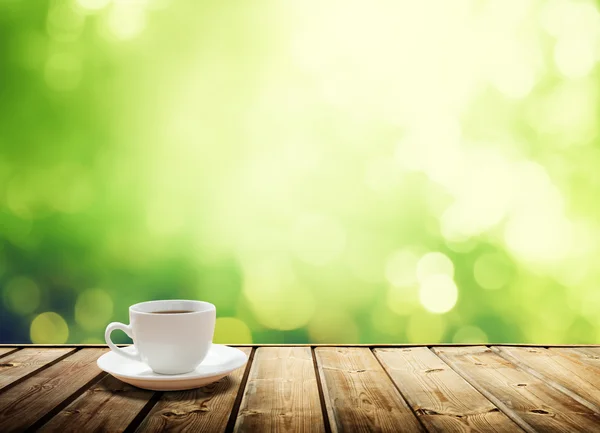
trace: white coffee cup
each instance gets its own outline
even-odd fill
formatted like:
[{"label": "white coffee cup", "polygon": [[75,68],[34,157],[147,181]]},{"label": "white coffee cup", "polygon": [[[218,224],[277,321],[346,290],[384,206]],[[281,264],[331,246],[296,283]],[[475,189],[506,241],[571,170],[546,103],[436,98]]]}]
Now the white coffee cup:
[{"label": "white coffee cup", "polygon": [[[130,324],[126,325],[122,323],[115,322],[108,325],[105,334],[105,340],[111,350],[124,357],[145,363],[156,373],[170,375],[187,373],[193,371],[203,361],[211,347],[216,318],[216,309],[214,305],[207,302],[188,300],[165,300],[138,303],[129,307]],[[110,335],[115,330],[122,330],[133,340],[135,352],[126,351],[116,346],[111,340]]]}]

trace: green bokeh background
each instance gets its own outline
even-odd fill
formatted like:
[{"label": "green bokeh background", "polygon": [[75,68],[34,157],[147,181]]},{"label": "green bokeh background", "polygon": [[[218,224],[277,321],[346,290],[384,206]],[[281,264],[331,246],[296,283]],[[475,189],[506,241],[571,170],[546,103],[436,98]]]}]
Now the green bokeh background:
[{"label": "green bokeh background", "polygon": [[0,0],[0,342],[100,343],[108,321],[127,321],[127,306],[144,300],[183,298],[208,300],[218,307],[216,343],[426,343],[447,342],[600,343],[600,188],[599,103],[600,14],[594,2],[567,0],[290,1],[62,0]]}]

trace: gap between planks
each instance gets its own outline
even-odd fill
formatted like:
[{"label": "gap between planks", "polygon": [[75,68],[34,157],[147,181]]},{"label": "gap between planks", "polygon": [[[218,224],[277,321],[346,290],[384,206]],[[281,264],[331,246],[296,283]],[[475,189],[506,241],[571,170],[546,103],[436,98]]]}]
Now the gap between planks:
[{"label": "gap between planks", "polygon": [[274,347],[258,347],[245,386],[233,432],[276,431],[316,431],[325,432],[322,409],[312,354],[309,347],[294,346],[286,348]]},{"label": "gap between planks", "polygon": [[[458,345],[437,345],[433,346],[415,345],[295,345],[284,345],[276,344],[274,345],[238,345],[242,347],[253,347],[252,351],[249,357],[227,426],[225,431],[232,431],[235,424],[257,347],[311,347],[311,355],[315,370],[316,378],[326,431],[331,431],[325,405],[322,382],[317,370],[317,363],[314,347],[368,347],[372,348],[383,347],[396,348],[411,347],[422,347],[473,346],[472,344]],[[528,423],[522,424],[523,420],[516,421],[511,415],[511,411],[492,395],[481,389],[476,382],[466,373],[457,368],[442,355],[435,353],[445,363],[479,391],[483,395],[526,431],[533,431]],[[107,347],[103,345],[90,345],[84,346],[76,345],[48,345],[44,346],[36,345],[10,345],[14,350],[3,353],[0,358],[14,353],[25,347],[72,347],[76,349],[45,365],[10,385],[9,388],[18,383],[52,366],[86,347]],[[32,426],[31,429],[37,428],[49,421],[58,412],[66,407],[106,375],[105,373],[101,373],[66,399],[52,411],[47,414]],[[133,431],[149,413],[158,400],[160,393],[156,393],[148,404],[134,419],[126,431]],[[572,348],[585,347],[600,347],[599,345],[509,345],[520,347],[568,347]],[[516,367],[531,374],[529,370],[524,368],[521,362],[509,359]],[[510,346],[506,344],[496,344],[487,346],[500,355],[500,351],[493,346]],[[383,367],[379,358],[374,355],[375,358],[389,378],[389,373]],[[392,382],[406,402],[405,396],[392,379]],[[563,390],[557,387],[545,378],[542,378],[549,384],[563,392]],[[420,417],[415,415],[421,423]]]},{"label": "gap between planks", "polygon": [[[167,393],[158,391],[147,391],[143,405],[138,407],[131,414],[128,421],[113,425],[110,429],[127,432],[141,431],[140,429],[152,414],[157,405],[159,405]],[[61,425],[67,425],[63,422],[54,423],[57,416],[61,416],[75,404],[74,408],[78,409],[77,402],[80,401],[90,392],[96,391],[95,387],[102,384],[110,375],[103,374],[102,378],[92,384],[86,384],[85,389],[77,395],[70,398],[66,405],[63,404],[48,417],[50,419],[45,418],[42,423],[36,424],[34,428],[45,427],[51,430]],[[127,399],[128,388],[138,388],[123,384],[124,389],[114,390],[109,386],[104,391],[105,394],[112,394],[112,398],[119,399],[120,392],[124,391],[123,397]],[[222,426],[223,430],[231,414],[227,413]],[[249,364],[251,362],[252,350],[245,349],[248,355]],[[242,368],[240,382],[246,370],[247,365]],[[80,404],[83,408],[82,413],[87,412],[85,406]],[[79,410],[75,410],[75,413],[79,413]],[[237,393],[232,396],[237,397]]]},{"label": "gap between planks", "polygon": [[[433,352],[466,381],[500,410],[521,428],[528,433],[537,433],[537,431],[529,424],[514,412],[503,402],[498,398],[479,384],[478,382],[449,359],[443,353],[439,353],[435,348],[430,348]],[[486,348],[490,346],[482,346]]]},{"label": "gap between planks", "polygon": [[89,349],[85,350],[75,350],[70,356],[65,358],[60,362],[41,370],[25,381],[5,392],[0,394],[0,430],[7,431],[20,431],[35,430],[53,418],[56,412],[61,410],[96,380],[100,379],[106,374],[95,366],[95,360],[106,350]]},{"label": "gap between planks", "polygon": [[323,384],[318,369],[318,364],[315,353],[315,347],[311,347],[311,353],[315,374],[321,408],[324,424],[324,428],[326,433],[332,433],[331,426],[327,410],[323,388]]},{"label": "gap between planks", "polygon": [[[0,348],[0,358],[13,354],[18,351],[22,349],[23,348],[17,347],[3,347],[5,348]],[[3,350],[3,349],[7,349],[8,350]]]},{"label": "gap between planks", "polygon": [[427,347],[388,349],[375,349],[374,353],[380,363],[409,405],[416,413],[427,431],[435,432],[454,431],[482,431],[510,433],[518,432],[523,433],[522,429],[509,418],[502,411],[461,376],[454,369]]},{"label": "gap between planks", "polygon": [[595,404],[589,401],[583,397],[544,374],[529,366],[526,362],[521,360],[504,350],[494,347],[489,348],[501,357],[510,362],[518,368],[527,373],[539,379],[578,402],[595,412],[600,413],[600,408]]},{"label": "gap between planks", "polygon": [[408,407],[412,412],[425,432],[429,431],[423,422],[422,418],[418,415],[412,405],[406,397],[400,388],[396,383],[388,371],[383,364],[381,360],[375,353],[373,348],[371,348],[371,352],[373,356],[377,361],[381,368],[385,373],[388,378],[394,386],[398,391],[401,397],[405,402]]},{"label": "gap between planks", "polygon": [[225,433],[233,432],[240,408],[244,393],[251,369],[256,351],[258,347],[252,347],[252,350],[249,356],[246,364],[244,373],[242,377],[234,403],[227,423],[225,429]]},{"label": "gap between planks", "polygon": [[[588,432],[596,431],[600,421],[600,415],[565,393],[525,369],[520,365],[499,355],[493,348],[482,346],[474,346],[468,349],[435,347],[434,352],[441,358],[474,387],[483,394],[522,428],[528,431],[576,431]],[[502,401],[510,401],[510,407],[503,407]]]},{"label": "gap between planks", "polygon": [[332,348],[319,348],[315,350],[324,392],[331,427],[334,432],[353,431],[398,431],[399,425],[404,431],[417,432],[426,432],[422,424],[377,360],[373,352],[367,348],[338,347]]},{"label": "gap between planks", "polygon": [[43,425],[47,423],[64,409],[66,408],[97,383],[101,381],[107,374],[103,371],[93,378],[64,400],[58,405],[49,411],[38,420],[31,425],[26,431],[29,432],[34,432],[40,429]]},{"label": "gap between planks", "polygon": [[163,391],[155,391],[153,395],[131,422],[124,431],[124,433],[131,433],[135,432],[145,419],[151,412],[154,407],[159,401],[162,397],[164,393]]},{"label": "gap between planks", "polygon": [[[23,376],[7,384],[0,389],[0,393],[3,393],[18,385],[28,379],[53,366],[76,353],[82,349],[78,348],[74,348],[74,350],[68,352],[49,362],[45,364],[41,365],[37,368]],[[22,349],[18,349],[7,353],[4,355],[11,355],[17,353]]]}]

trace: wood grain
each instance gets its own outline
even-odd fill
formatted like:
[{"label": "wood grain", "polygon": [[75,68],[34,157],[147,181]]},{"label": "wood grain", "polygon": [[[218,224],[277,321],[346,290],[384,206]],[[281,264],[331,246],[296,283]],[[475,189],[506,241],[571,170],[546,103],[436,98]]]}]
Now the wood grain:
[{"label": "wood grain", "polygon": [[100,369],[96,365],[96,361],[99,356],[106,352],[106,349],[83,349],[29,378],[0,394],[0,431],[4,433],[16,431],[22,431],[31,426],[37,421],[56,408],[67,398],[78,391],[101,373]]},{"label": "wood grain", "polygon": [[550,348],[549,350],[555,353],[563,355],[594,368],[595,373],[600,375],[600,348],[584,347],[580,347],[576,348]]},{"label": "wood grain", "polygon": [[67,407],[60,412],[39,430],[45,432],[58,432],[65,433],[72,432],[77,433],[82,431],[84,425],[86,431],[102,431],[115,432],[124,431],[153,396],[155,392],[140,389],[124,383],[111,376],[107,376],[84,393]]},{"label": "wood grain", "polygon": [[324,432],[324,423],[311,349],[307,347],[261,347],[256,350],[234,429],[237,432]]},{"label": "wood grain", "polygon": [[0,358],[1,358],[11,353],[15,352],[19,350],[19,348],[15,347],[0,347]]},{"label": "wood grain", "polygon": [[562,356],[561,353],[541,348],[502,347],[493,349],[510,361],[517,364],[526,371],[552,385],[595,412],[600,414],[600,368],[595,367],[567,356]]},{"label": "wood grain", "polygon": [[523,432],[518,426],[430,350],[424,346],[419,348],[393,349],[374,349],[375,354],[407,401],[423,422],[429,431],[444,432]]},{"label": "wood grain", "polygon": [[488,348],[479,346],[475,347],[437,347],[433,350],[489,399],[528,432],[592,432],[600,430],[600,415],[536,377],[520,369]]},{"label": "wood grain", "polygon": [[[140,424],[138,431],[268,431],[355,431],[422,431],[421,423],[430,431],[519,431],[507,416],[528,432],[581,431],[600,432],[600,415],[594,412],[600,398],[600,346],[540,347],[499,345],[492,348],[503,356],[484,347],[436,347],[443,361],[427,348],[408,345],[371,350],[361,347],[319,347],[314,350],[318,370],[317,375],[310,346],[294,347],[277,345],[256,349],[256,362],[245,372],[243,368],[216,384],[193,391],[160,394],[133,388],[99,371],[94,361],[107,349],[76,349],[71,346],[42,347],[0,346],[0,433],[29,430],[60,431],[131,431]],[[241,390],[240,379],[248,376],[248,386]],[[494,410],[496,404],[502,412]]]},{"label": "wood grain", "polygon": [[72,353],[76,350],[67,348],[61,349],[52,348],[52,349],[27,348],[9,355],[0,360],[0,390],[20,379],[65,355]]},{"label": "wood grain", "polygon": [[[161,398],[138,428],[137,432],[220,432],[224,431],[235,402],[246,367],[246,365],[217,382],[201,388],[188,391],[164,393]],[[240,348],[249,356],[252,348]]]},{"label": "wood grain", "polygon": [[316,348],[315,353],[326,406],[332,431],[354,432],[364,431],[396,432],[400,427],[407,432],[423,432],[421,425],[371,351],[366,348],[339,348]]}]

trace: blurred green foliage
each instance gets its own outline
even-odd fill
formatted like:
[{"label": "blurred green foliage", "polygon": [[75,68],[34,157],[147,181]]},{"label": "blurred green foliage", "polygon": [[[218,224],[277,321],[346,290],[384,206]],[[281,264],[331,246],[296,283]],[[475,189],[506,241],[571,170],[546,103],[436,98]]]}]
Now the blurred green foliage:
[{"label": "blurred green foliage", "polygon": [[170,0],[0,0],[0,342],[101,342],[108,321],[127,321],[127,306],[140,301],[167,298],[203,299],[217,304],[216,342],[299,343],[479,342],[600,343],[600,148],[598,141],[600,14],[595,3],[582,0],[333,1],[177,2]]}]

